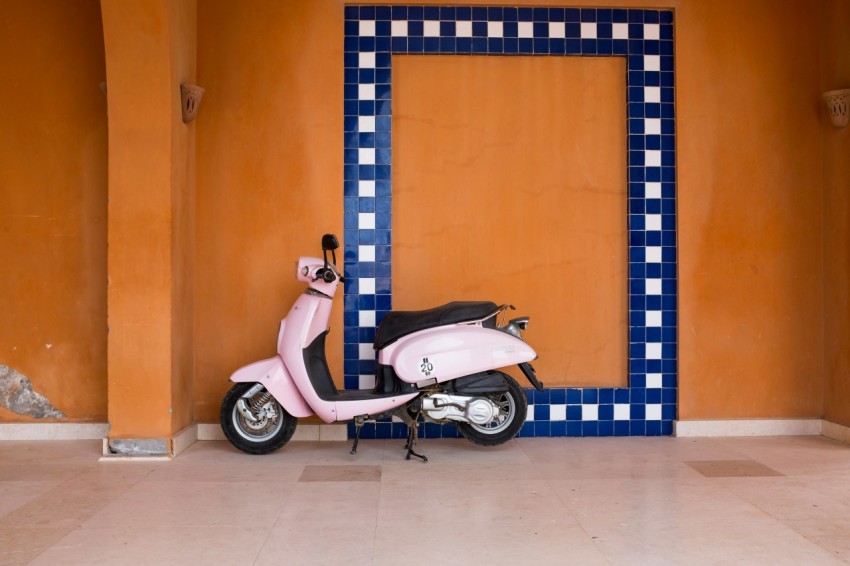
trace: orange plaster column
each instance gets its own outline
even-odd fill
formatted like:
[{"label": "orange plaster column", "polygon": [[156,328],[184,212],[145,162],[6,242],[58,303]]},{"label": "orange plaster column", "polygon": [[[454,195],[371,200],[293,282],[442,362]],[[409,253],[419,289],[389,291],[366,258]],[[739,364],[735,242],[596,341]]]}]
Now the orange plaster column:
[{"label": "orange plaster column", "polygon": [[108,416],[111,427],[109,437],[110,451],[128,454],[172,454],[172,435],[194,419],[182,408],[188,405],[183,398],[192,394],[181,390],[180,384],[193,381],[182,373],[191,372],[191,296],[183,291],[191,287],[194,156],[193,134],[180,119],[180,81],[186,79],[184,71],[194,71],[195,3],[190,2],[102,0],[107,76],[109,135],[108,274]]}]

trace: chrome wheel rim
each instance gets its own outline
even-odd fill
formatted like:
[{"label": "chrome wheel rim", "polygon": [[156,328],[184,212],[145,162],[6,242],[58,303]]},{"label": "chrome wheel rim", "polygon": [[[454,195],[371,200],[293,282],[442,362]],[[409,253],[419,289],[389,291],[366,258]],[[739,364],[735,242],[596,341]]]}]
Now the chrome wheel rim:
[{"label": "chrome wheel rim", "polygon": [[[232,409],[231,418],[236,432],[243,438],[251,442],[264,442],[275,436],[283,426],[282,408],[274,398],[269,396],[268,400],[251,412],[253,416],[257,418],[257,422],[252,422],[240,413],[236,404]],[[258,397],[263,395],[265,390],[250,398],[244,398],[250,407]]]},{"label": "chrome wheel rim", "polygon": [[513,397],[507,393],[503,393],[496,397],[491,397],[491,400],[499,406],[499,413],[489,423],[482,425],[470,422],[467,424],[472,428],[481,433],[490,435],[497,434],[509,426],[513,421],[516,415],[516,403]]}]

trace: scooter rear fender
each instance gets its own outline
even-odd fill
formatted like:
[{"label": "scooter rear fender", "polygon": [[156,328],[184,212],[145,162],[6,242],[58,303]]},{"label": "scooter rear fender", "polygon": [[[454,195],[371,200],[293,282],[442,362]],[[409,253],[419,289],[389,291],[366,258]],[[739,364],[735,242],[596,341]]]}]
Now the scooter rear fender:
[{"label": "scooter rear fender", "polygon": [[479,324],[456,324],[421,331],[408,335],[379,351],[379,363],[392,366],[403,381],[410,383],[419,383],[431,380],[443,382],[479,372],[515,365],[537,359],[537,353],[524,341],[500,330],[486,328]]},{"label": "scooter rear fender", "polygon": [[269,391],[288,413],[297,418],[301,418],[313,415],[314,413],[296,387],[280,356],[273,357],[253,363],[239,369],[231,375],[230,381],[237,382],[261,383]]}]

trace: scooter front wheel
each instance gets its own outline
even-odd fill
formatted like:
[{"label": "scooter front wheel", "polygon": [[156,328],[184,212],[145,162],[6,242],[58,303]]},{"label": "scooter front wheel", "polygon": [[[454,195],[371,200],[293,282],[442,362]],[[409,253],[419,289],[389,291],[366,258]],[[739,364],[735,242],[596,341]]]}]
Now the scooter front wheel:
[{"label": "scooter front wheel", "polygon": [[523,390],[515,380],[507,375],[503,376],[508,385],[508,391],[485,395],[499,406],[499,413],[488,423],[481,425],[469,422],[458,424],[458,428],[464,437],[475,444],[486,446],[493,446],[502,444],[515,437],[525,422],[527,411],[527,398]]},{"label": "scooter front wheel", "polygon": [[249,392],[257,384],[251,383],[237,383],[229,391],[222,402],[220,414],[221,426],[226,437],[233,445],[244,452],[255,455],[268,454],[278,449],[291,439],[297,425],[297,418],[290,415],[270,393],[263,388],[249,396]]}]

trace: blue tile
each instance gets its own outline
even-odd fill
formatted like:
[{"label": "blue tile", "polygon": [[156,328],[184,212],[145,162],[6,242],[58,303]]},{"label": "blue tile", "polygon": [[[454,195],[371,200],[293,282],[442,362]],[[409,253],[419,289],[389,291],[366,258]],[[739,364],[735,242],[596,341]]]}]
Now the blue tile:
[{"label": "blue tile", "polygon": [[567,421],[551,421],[550,424],[550,435],[553,437],[563,437],[567,435]]},{"label": "blue tile", "polygon": [[599,436],[599,423],[596,421],[585,421],[581,423],[582,427],[582,436],[588,437],[592,437]]},{"label": "blue tile", "polygon": [[550,421],[543,421],[541,422],[534,422],[534,435],[537,437],[547,437],[551,436]]},{"label": "blue tile", "polygon": [[550,401],[551,404],[566,404],[566,389],[562,388],[553,388],[549,389]]},{"label": "blue tile", "polygon": [[[345,330],[356,329],[358,300],[352,305],[347,295],[357,293],[356,277],[378,277],[376,307],[383,314],[391,307],[391,186],[391,97],[390,48],[396,52],[544,54],[623,55],[629,56],[628,97],[629,139],[629,235],[630,319],[630,388],[588,390],[557,388],[542,393],[532,392],[538,418],[539,430],[523,428],[523,435],[669,434],[675,413],[676,389],[676,294],[675,145],[672,10],[591,9],[421,6],[346,7],[344,91],[344,148],[376,147],[376,166],[357,166],[356,153],[344,153],[344,199],[344,219],[346,243],[382,246],[379,262],[346,261],[345,271],[355,282],[346,286]],[[595,397],[601,403],[599,423],[580,423],[581,409],[578,402]],[[663,421],[648,426],[642,419],[647,396],[651,402],[663,401]],[[614,411],[610,401],[632,402],[633,421],[612,422],[608,413]],[[568,421],[548,424],[549,402],[567,402]],[[389,38],[389,18],[403,19],[407,15],[409,38]],[[443,38],[422,38],[422,19],[441,19]],[[357,49],[376,49],[376,69],[358,69]],[[356,18],[376,19],[377,38],[359,38]],[[454,37],[454,20],[474,21],[475,40]],[[377,199],[356,200],[359,180],[375,180]],[[355,231],[358,213],[376,211],[376,230]],[[549,21],[566,21],[568,39],[564,41],[547,38]],[[662,343],[662,360],[644,360],[643,339]],[[579,21],[597,22],[598,40],[579,40]],[[376,83],[376,101],[358,101],[357,82]],[[376,132],[357,135],[358,115],[376,115]],[[611,22],[622,23],[628,21],[631,41],[611,40]],[[662,41],[642,40],[644,22],[661,23]],[[646,372],[662,372],[665,390],[644,390]],[[663,309],[662,328],[645,328],[645,309]],[[662,136],[643,136],[646,117],[662,118]],[[662,150],[662,167],[644,167],[643,154],[644,149]],[[487,38],[485,21],[504,21],[505,39]],[[516,21],[534,22],[535,40],[517,39]],[[645,245],[662,245],[662,264],[645,264]],[[643,72],[643,54],[660,54],[662,71]],[[662,278],[662,296],[645,296],[645,277]],[[662,103],[643,103],[644,86],[661,86]],[[662,182],[662,199],[645,199],[644,182]],[[644,213],[662,214],[661,232],[645,230]],[[346,383],[366,368],[344,361]],[[449,434],[448,429],[440,427],[440,435]],[[350,346],[346,356],[355,354]]]},{"label": "blue tile", "polygon": [[544,7],[533,7],[533,20],[536,22],[548,22],[549,18],[549,9]]}]

